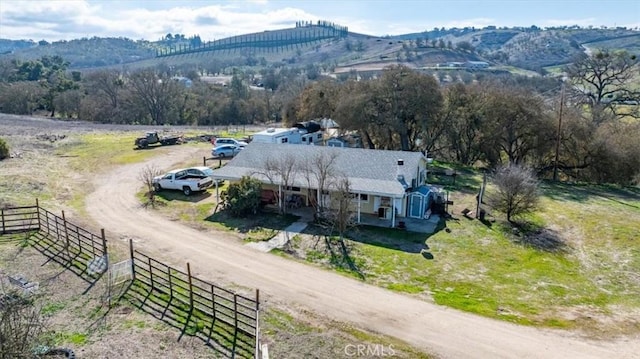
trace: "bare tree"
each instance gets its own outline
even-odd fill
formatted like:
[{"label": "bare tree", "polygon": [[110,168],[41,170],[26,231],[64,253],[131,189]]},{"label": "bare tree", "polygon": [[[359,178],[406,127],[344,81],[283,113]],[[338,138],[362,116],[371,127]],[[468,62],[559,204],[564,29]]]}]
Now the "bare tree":
[{"label": "bare tree", "polygon": [[335,163],[337,157],[336,153],[328,153],[325,152],[317,154],[304,163],[301,167],[309,189],[315,188],[317,189],[316,200],[311,202],[311,203],[315,210],[316,214],[320,214],[326,211],[327,207],[331,204],[325,202],[324,193],[328,191],[335,181],[336,172]]},{"label": "bare tree", "polygon": [[347,230],[355,224],[352,208],[352,203],[354,196],[351,192],[351,187],[349,179],[345,177],[337,180],[337,182],[333,192],[332,198],[334,211],[331,219],[333,223],[333,227],[337,231],[345,252],[343,237]]},{"label": "bare tree", "polygon": [[295,181],[298,170],[298,165],[295,157],[290,155],[281,157],[268,159],[264,164],[262,170],[256,172],[263,175],[269,180],[271,184],[281,186],[277,198],[281,214],[287,214],[287,206],[285,202],[285,190],[291,187],[292,183]]},{"label": "bare tree", "polygon": [[40,309],[36,307],[31,299],[23,297],[17,294],[8,293],[6,295],[0,292],[0,359],[19,358],[29,358],[33,357],[32,349],[39,344],[47,344],[42,341],[42,334],[47,330],[47,322]]},{"label": "bare tree", "polygon": [[162,174],[162,171],[153,165],[147,165],[142,169],[138,175],[138,179],[144,184],[147,190],[148,201],[147,205],[151,205],[154,208],[156,203],[155,198],[156,192],[158,188],[154,187],[153,179],[158,176]]},{"label": "bare tree", "polygon": [[498,169],[493,177],[493,183],[496,187],[496,192],[489,196],[490,202],[493,208],[505,213],[509,222],[513,223],[513,217],[523,214],[531,212],[537,208],[538,200],[539,196],[538,189],[539,182],[531,170],[514,164],[512,164]]},{"label": "bare tree", "polygon": [[486,100],[483,105],[482,113],[484,117],[483,125],[483,142],[485,159],[493,165],[501,163],[506,155],[508,162],[518,164],[525,163],[535,152],[546,146],[551,150],[553,142],[548,139],[554,138],[555,131],[555,123],[544,111],[544,104],[541,98],[530,93],[521,88],[494,85],[487,88],[484,96]]},{"label": "bare tree", "polygon": [[591,56],[586,56],[576,61],[566,69],[572,85],[572,92],[578,102],[585,103],[589,106],[592,120],[599,124],[611,118],[619,118],[630,114],[628,110],[621,112],[619,107],[620,103],[626,100],[640,100],[640,93],[632,88],[633,78],[637,76],[638,62],[637,57],[624,51],[614,52],[604,49],[596,50]]},{"label": "bare tree", "polygon": [[104,96],[108,101],[112,108],[116,108],[119,107],[121,99],[121,93],[124,87],[125,82],[122,74],[115,70],[102,70],[91,73],[87,76],[88,88],[90,93],[94,93],[99,96]]},{"label": "bare tree", "polygon": [[175,111],[176,99],[181,98],[179,84],[167,76],[161,75],[152,70],[142,70],[131,74],[129,84],[134,100],[144,108],[150,117],[153,124],[165,124],[170,123],[170,115],[172,111]]}]

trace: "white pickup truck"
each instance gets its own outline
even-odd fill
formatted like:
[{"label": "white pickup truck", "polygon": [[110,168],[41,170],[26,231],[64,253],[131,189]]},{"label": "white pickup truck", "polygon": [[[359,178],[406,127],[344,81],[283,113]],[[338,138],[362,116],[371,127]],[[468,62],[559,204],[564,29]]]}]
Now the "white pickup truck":
[{"label": "white pickup truck", "polygon": [[213,185],[213,181],[211,177],[212,171],[209,167],[193,167],[191,168],[172,170],[161,176],[158,176],[153,179],[153,183],[154,189],[158,192],[164,189],[182,190],[185,195],[189,196],[192,192],[203,191],[212,186]]}]

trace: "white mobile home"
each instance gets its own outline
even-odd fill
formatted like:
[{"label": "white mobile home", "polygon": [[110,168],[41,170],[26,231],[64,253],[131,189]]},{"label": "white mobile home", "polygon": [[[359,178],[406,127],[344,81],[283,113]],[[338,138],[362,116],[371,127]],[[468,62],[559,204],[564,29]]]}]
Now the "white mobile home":
[{"label": "white mobile home", "polygon": [[300,131],[296,128],[267,128],[269,129],[253,134],[251,142],[260,143],[274,143],[281,144],[285,143],[292,144],[298,144],[302,143]]},{"label": "white mobile home", "polygon": [[252,136],[252,142],[261,143],[292,144],[321,144],[323,139],[322,132],[312,132],[308,134],[306,130],[293,127],[295,128],[271,128],[257,133]]}]

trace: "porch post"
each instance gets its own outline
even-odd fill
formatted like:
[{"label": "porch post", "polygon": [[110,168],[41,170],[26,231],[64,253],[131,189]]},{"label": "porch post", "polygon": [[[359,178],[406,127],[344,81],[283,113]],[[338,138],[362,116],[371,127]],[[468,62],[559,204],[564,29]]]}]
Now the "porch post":
[{"label": "porch post", "polygon": [[361,223],[361,193],[358,193],[358,202],[357,215],[357,219],[358,223]]},{"label": "porch post", "polygon": [[392,205],[392,228],[395,228],[395,198],[393,197],[391,197]]}]

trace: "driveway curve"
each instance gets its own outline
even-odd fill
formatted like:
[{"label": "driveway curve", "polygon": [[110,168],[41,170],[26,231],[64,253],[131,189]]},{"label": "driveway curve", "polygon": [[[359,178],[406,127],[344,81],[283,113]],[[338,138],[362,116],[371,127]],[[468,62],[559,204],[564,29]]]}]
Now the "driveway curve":
[{"label": "driveway curve", "polygon": [[589,340],[568,332],[520,326],[462,312],[396,293],[327,271],[243,246],[232,233],[198,231],[141,207],[135,196],[140,187],[138,175],[142,168],[148,164],[166,168],[199,154],[203,149],[190,146],[176,146],[160,157],[141,163],[119,167],[95,180],[95,191],[86,199],[86,210],[93,220],[106,229],[108,239],[112,241],[122,238],[134,238],[136,247],[181,267],[189,261],[199,277],[209,280],[260,289],[262,302],[267,305],[271,302],[307,309],[338,321],[346,322],[365,329],[399,338],[419,348],[446,358],[634,358],[640,351],[639,338],[604,342]]}]

